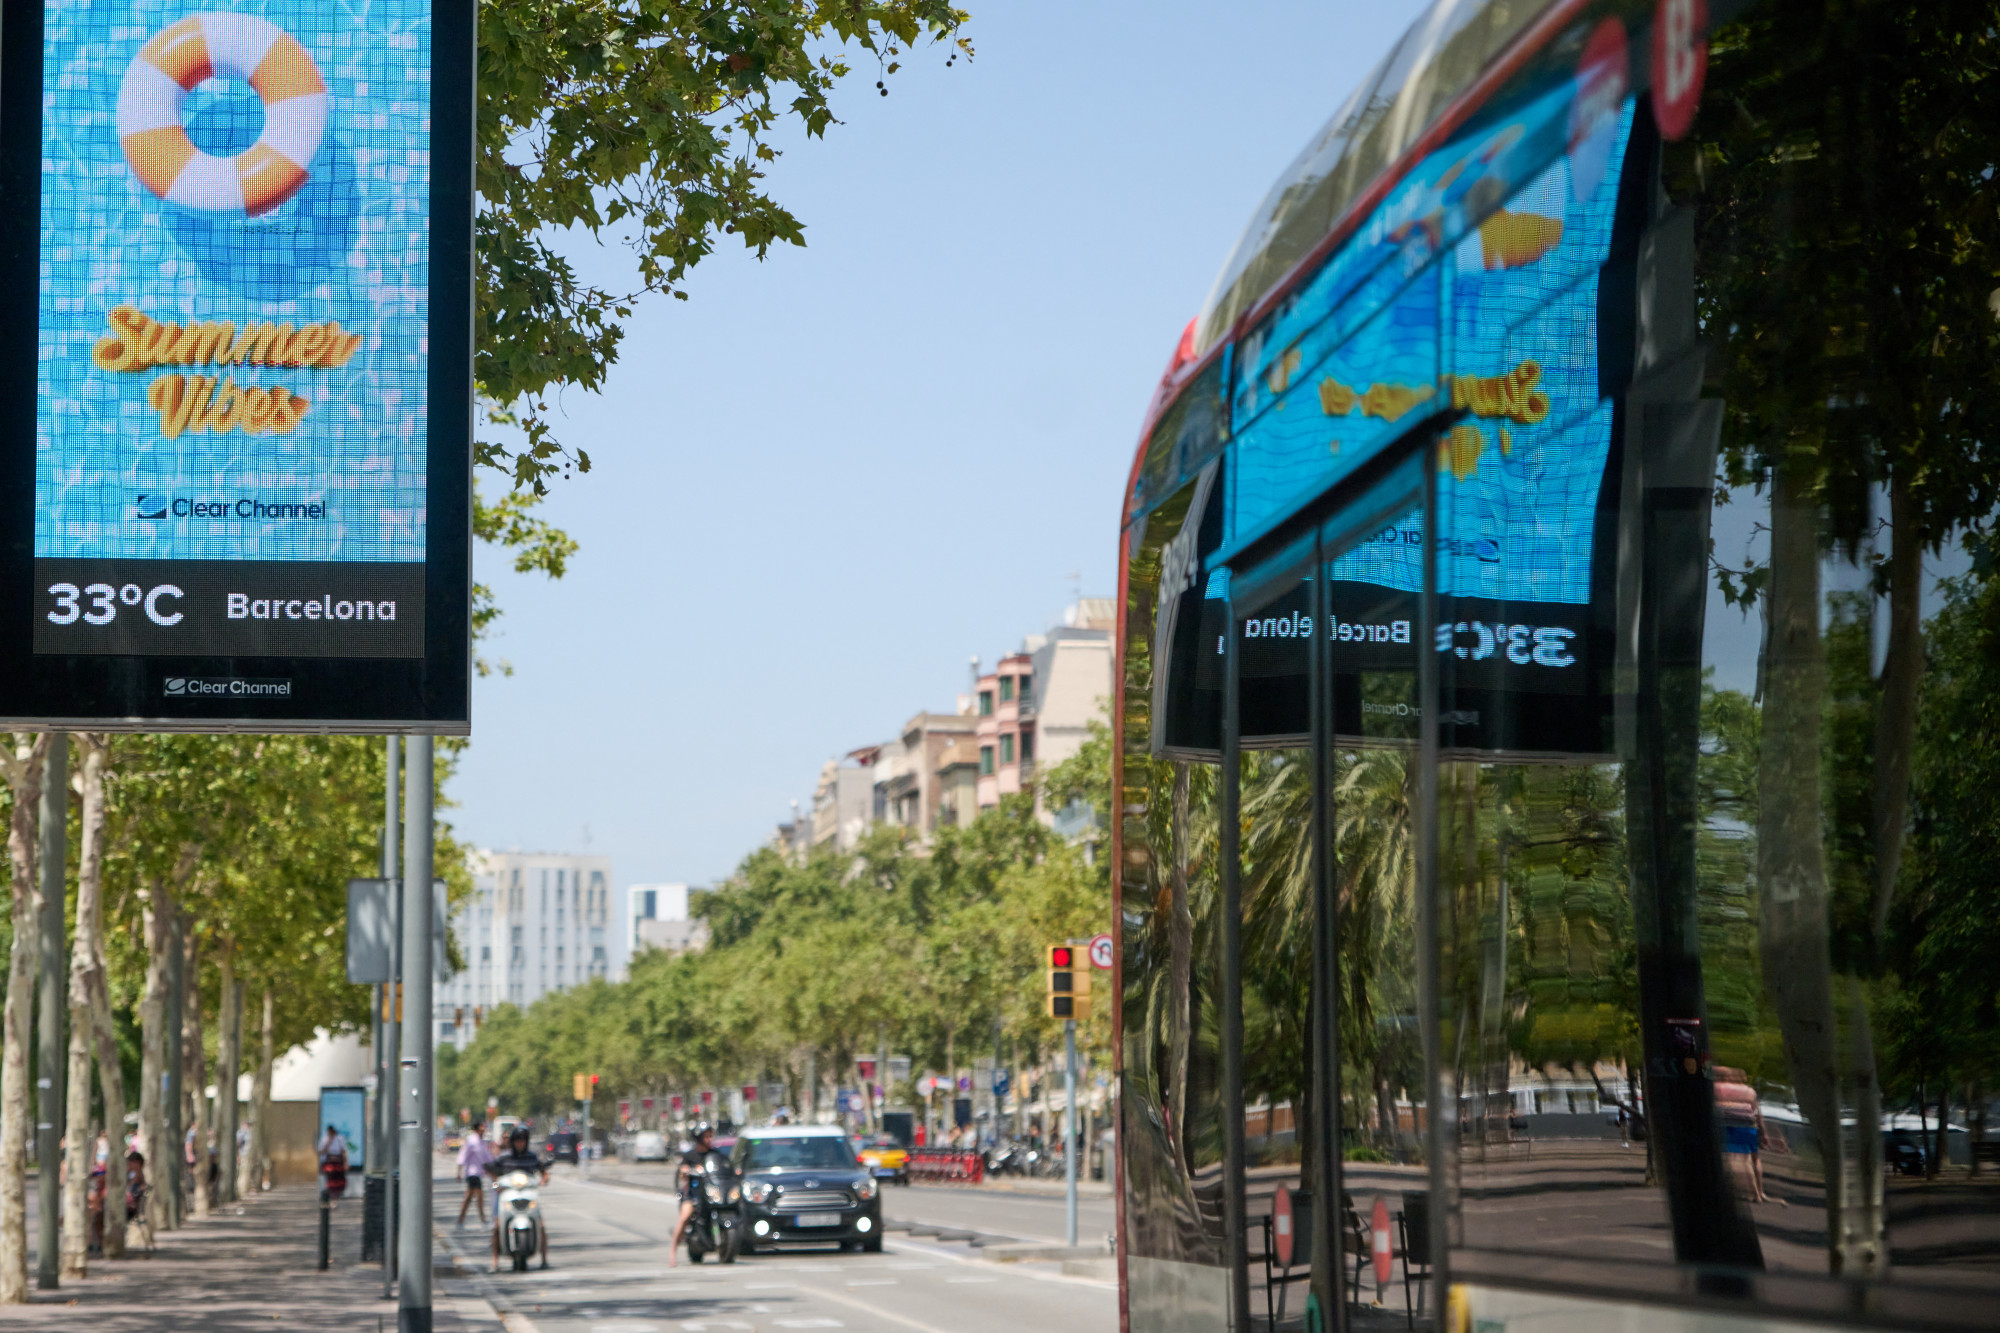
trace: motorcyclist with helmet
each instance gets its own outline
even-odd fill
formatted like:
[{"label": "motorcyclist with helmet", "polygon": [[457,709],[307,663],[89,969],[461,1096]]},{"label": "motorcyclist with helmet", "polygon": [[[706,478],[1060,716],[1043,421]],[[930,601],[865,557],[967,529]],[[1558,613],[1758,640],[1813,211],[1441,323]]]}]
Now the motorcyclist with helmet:
[{"label": "motorcyclist with helmet", "polygon": [[676,1266],[684,1233],[697,1207],[702,1181],[713,1147],[714,1129],[708,1122],[698,1122],[692,1130],[692,1145],[682,1156],[677,1168],[680,1207],[669,1248],[668,1266]]},{"label": "motorcyclist with helmet", "polygon": [[[486,1171],[497,1180],[515,1171],[539,1175],[542,1185],[547,1186],[549,1179],[549,1166],[531,1150],[531,1134],[526,1126],[516,1123],[509,1132],[506,1153],[487,1162]],[[498,1271],[501,1246],[501,1210],[496,1202],[492,1235],[492,1261],[494,1271]],[[548,1233],[545,1218],[539,1227],[541,1267],[547,1268]]]}]

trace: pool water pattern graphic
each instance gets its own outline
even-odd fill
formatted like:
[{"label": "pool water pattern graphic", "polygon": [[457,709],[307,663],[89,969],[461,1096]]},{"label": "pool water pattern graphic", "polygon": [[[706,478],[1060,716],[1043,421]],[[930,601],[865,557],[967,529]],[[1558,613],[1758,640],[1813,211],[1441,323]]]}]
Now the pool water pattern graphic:
[{"label": "pool water pattern graphic", "polygon": [[[425,0],[349,4],[146,0],[114,6],[50,0],[45,9],[35,555],[45,557],[420,563],[426,551],[431,5]],[[174,108],[191,150],[253,184],[234,208],[226,195],[171,202],[140,174],[121,143],[120,93],[141,51],[192,18],[223,36],[210,56],[214,77],[185,79]],[[286,336],[336,326],[362,339],[346,360],[280,344],[227,365],[225,352],[113,374],[93,365],[92,348],[117,332],[108,317],[121,305],[178,329],[283,329]],[[306,404],[283,429],[236,428],[234,407],[250,389],[287,393]],[[157,382],[176,375],[211,409],[203,427],[165,434]],[[237,502],[320,507],[318,520],[237,521]],[[205,503],[233,516],[219,521],[157,516],[160,496]],[[261,60],[261,90],[236,74],[259,44],[270,54],[295,39],[296,55],[275,65]],[[258,158],[265,146],[307,157],[303,178]],[[255,199],[253,174],[273,193]]]}]

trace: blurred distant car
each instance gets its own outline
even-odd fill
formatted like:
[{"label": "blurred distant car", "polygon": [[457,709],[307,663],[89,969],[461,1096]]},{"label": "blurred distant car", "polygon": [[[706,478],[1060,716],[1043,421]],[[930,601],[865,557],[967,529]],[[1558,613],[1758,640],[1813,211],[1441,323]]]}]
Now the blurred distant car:
[{"label": "blurred distant car", "polygon": [[573,1164],[579,1162],[579,1137],[576,1133],[567,1131],[557,1131],[551,1133],[546,1141],[546,1154],[552,1162],[568,1162]]},{"label": "blurred distant car", "polygon": [[736,1135],[717,1134],[712,1141],[712,1147],[714,1151],[722,1153],[726,1155],[732,1152],[738,1140]]},{"label": "blurred distant car", "polygon": [[669,1155],[669,1144],[665,1135],[656,1131],[641,1131],[634,1137],[632,1153],[635,1161],[666,1161]]},{"label": "blurred distant car", "polygon": [[857,1154],[859,1161],[870,1169],[876,1178],[892,1180],[906,1186],[909,1182],[909,1152],[894,1138],[885,1134],[868,1135],[863,1139]]},{"label": "blurred distant car", "polygon": [[1891,1129],[1885,1136],[1885,1164],[1898,1175],[1922,1176],[1926,1173],[1928,1153],[1924,1145],[1919,1142],[1917,1136],[1904,1129]]}]

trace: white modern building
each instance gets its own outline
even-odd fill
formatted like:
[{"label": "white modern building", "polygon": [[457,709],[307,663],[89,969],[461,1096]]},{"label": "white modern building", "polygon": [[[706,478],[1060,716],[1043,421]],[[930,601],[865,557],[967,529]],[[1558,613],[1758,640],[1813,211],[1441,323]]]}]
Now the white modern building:
[{"label": "white modern building", "polygon": [[464,969],[436,990],[438,1041],[468,1045],[486,1013],[506,1002],[525,1008],[547,994],[616,975],[613,950],[620,942],[614,924],[611,863],[608,857],[570,854],[478,851],[470,859],[475,892],[451,919],[451,930],[464,958]]},{"label": "white modern building", "polygon": [[689,886],[684,883],[633,884],[626,891],[626,926],[619,965],[621,978],[635,956],[644,950],[657,949],[672,953],[690,952],[702,948],[708,940],[707,923],[690,919],[689,910]]}]

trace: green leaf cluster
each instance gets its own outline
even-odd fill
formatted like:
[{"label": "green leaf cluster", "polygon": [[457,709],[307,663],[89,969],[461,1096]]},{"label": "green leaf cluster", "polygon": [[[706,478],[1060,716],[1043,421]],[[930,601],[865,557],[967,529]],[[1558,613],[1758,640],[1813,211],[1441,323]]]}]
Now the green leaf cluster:
[{"label": "green leaf cluster", "polygon": [[[959,32],[967,16],[942,0],[736,0],[723,4],[660,0],[484,0],[479,14],[476,161],[475,378],[500,423],[519,427],[519,445],[481,441],[477,460],[509,475],[513,488],[541,494],[554,474],[590,468],[588,452],[557,441],[544,399],[551,387],[602,388],[636,300],[649,292],[685,297],[685,274],[728,234],[762,258],[774,243],[804,245],[804,225],[767,191],[766,170],[779,154],[770,139],[787,119],[815,138],[836,122],[830,99],[855,50],[877,61],[884,79],[897,68],[894,58],[921,42],[948,43],[952,62],[972,49]],[[616,240],[631,252],[630,281],[615,290],[583,276],[561,249],[564,233]]]}]

